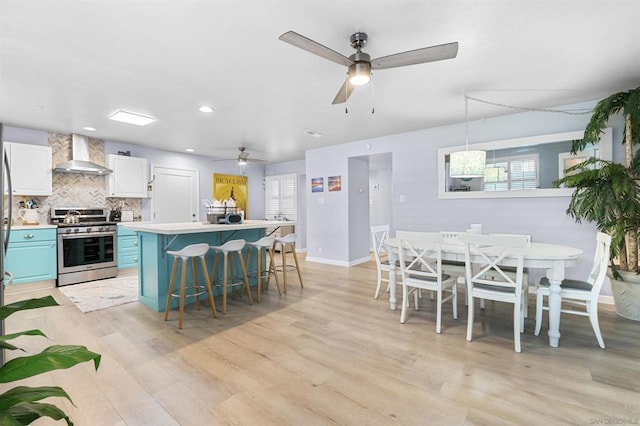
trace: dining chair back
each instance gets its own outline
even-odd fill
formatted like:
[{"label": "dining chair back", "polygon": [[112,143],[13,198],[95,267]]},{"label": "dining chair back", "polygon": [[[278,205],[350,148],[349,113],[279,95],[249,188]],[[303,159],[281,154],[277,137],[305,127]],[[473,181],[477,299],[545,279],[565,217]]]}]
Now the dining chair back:
[{"label": "dining chair back", "polygon": [[[377,270],[377,280],[374,298],[377,299],[379,295],[380,288],[383,281],[389,283],[388,274],[390,270],[390,266],[387,253],[386,245],[389,235],[390,226],[386,224],[384,225],[371,226],[371,240],[372,248]],[[383,277],[383,272],[386,272],[386,277]]]},{"label": "dining chair back", "polygon": [[[466,276],[465,264],[464,261],[452,260],[442,260],[443,272],[450,275],[454,275],[464,281]],[[443,243],[449,245],[463,245],[459,238],[460,233],[461,235],[465,231],[441,231],[443,238]],[[465,299],[465,305],[469,304],[466,294],[466,283],[464,283]]]},{"label": "dining chair back", "polygon": [[[525,287],[523,280],[524,249],[527,245],[527,236],[513,235],[482,235],[467,233],[459,237],[465,245],[465,259],[467,290],[469,296],[467,334],[466,339],[471,342],[474,322],[474,298],[484,299],[510,303],[514,305],[513,313],[514,333],[514,348],[516,352],[521,352],[520,335],[524,330],[523,292]],[[505,266],[515,267],[515,275],[510,271],[504,271]]]},{"label": "dining chair back", "polygon": [[[523,295],[523,304],[524,314],[525,318],[528,318],[528,299],[529,277],[529,270],[525,267],[523,270],[523,284],[525,285]],[[530,245],[533,237],[529,234],[521,234],[499,233],[492,233],[488,235],[506,236],[511,235],[518,235],[523,236],[527,238],[527,245]],[[505,273],[509,273],[515,277],[515,268],[511,267],[504,267],[503,270]],[[484,305],[481,305],[482,309],[484,309]]]},{"label": "dining chair back", "polygon": [[[396,236],[398,240],[399,251],[399,262],[402,276],[403,296],[403,301],[401,317],[401,323],[405,323],[410,292],[414,295],[414,309],[419,311],[419,300],[418,293],[420,289],[431,290],[437,294],[436,315],[436,332],[441,333],[442,304],[450,300],[452,304],[453,318],[457,320],[457,277],[442,273],[442,252],[443,234],[437,233],[402,231],[397,231]],[[448,292],[447,296],[443,298],[443,292]]]},{"label": "dining chair back", "polygon": [[[599,345],[603,350],[605,346],[598,323],[598,298],[604,282],[608,265],[611,240],[611,236],[605,233],[598,232],[596,236],[596,249],[592,269],[586,281],[570,279],[563,280],[561,284],[561,295],[562,303],[579,309],[562,308],[560,313],[565,313],[589,317],[590,322]],[[536,295],[536,320],[535,335],[539,335],[542,324],[543,309],[548,311],[548,304],[544,305],[544,297],[550,295],[550,284],[548,278],[544,277],[537,288]]]}]

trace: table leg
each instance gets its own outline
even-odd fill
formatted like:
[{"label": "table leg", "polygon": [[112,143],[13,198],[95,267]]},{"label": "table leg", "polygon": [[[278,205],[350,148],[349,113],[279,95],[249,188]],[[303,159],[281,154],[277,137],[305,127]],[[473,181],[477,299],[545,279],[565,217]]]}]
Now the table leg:
[{"label": "table leg", "polygon": [[548,310],[549,320],[549,329],[548,333],[549,339],[549,345],[552,347],[558,347],[560,336],[560,331],[561,299],[561,283],[564,278],[564,266],[563,262],[556,262],[553,269],[548,270],[548,277],[550,285],[549,289],[550,293],[548,300],[549,312]]},{"label": "table leg", "polygon": [[396,269],[397,259],[397,255],[391,250],[389,253],[389,262],[390,266],[389,275],[389,294],[390,310],[396,310],[396,287],[397,273]]}]

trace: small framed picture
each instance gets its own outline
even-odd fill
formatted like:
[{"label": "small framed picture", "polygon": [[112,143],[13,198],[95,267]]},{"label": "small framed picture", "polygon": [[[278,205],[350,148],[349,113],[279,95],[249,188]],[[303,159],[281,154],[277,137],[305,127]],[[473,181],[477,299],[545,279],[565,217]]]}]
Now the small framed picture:
[{"label": "small framed picture", "polygon": [[320,177],[318,178],[312,178],[311,181],[311,192],[313,193],[322,192],[324,191],[323,186],[324,177]]},{"label": "small framed picture", "polygon": [[329,176],[328,179],[328,189],[330,192],[335,191],[341,191],[341,176]]}]

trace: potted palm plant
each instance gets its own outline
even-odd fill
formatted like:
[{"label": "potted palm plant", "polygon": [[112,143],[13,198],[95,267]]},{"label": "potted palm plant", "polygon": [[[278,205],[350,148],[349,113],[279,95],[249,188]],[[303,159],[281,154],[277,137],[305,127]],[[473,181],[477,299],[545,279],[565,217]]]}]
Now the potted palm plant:
[{"label": "potted palm plant", "polygon": [[611,117],[620,114],[624,117],[623,143],[625,148],[625,164],[593,158],[567,169],[568,175],[554,182],[555,185],[575,188],[566,213],[579,222],[585,220],[596,224],[598,229],[611,235],[612,241],[610,254],[611,262],[609,273],[617,314],[622,317],[640,321],[640,285],[638,241],[640,225],[640,151],[636,148],[640,141],[640,87],[631,90],[616,93],[598,102],[594,108],[592,116],[587,126],[582,140],[573,141],[572,148],[573,155],[588,145],[597,143]]},{"label": "potted palm plant", "polygon": [[[41,401],[52,397],[65,398],[72,402],[70,397],[62,388],[55,386],[41,386],[37,387],[17,386],[0,394],[0,425],[26,425],[42,417],[47,417],[54,420],[64,420],[68,425],[73,426],[72,422],[65,412],[53,404]],[[43,373],[59,369],[65,369],[84,362],[93,361],[97,371],[102,355],[89,351],[85,346],[67,345],[53,345],[46,348],[39,353],[15,358],[0,366],[0,383],[14,382]],[[16,302],[0,307],[0,320],[4,320],[8,316],[20,311],[58,305],[51,295],[46,297]],[[13,350],[21,349],[8,342],[20,336],[45,336],[40,330],[34,329],[0,336],[0,349]]]}]

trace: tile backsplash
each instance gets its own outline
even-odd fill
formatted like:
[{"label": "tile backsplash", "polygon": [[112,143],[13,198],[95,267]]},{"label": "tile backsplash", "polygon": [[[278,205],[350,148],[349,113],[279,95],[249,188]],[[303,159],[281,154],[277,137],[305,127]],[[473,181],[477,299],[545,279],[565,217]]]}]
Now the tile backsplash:
[{"label": "tile backsplash", "polygon": [[[35,197],[12,196],[14,224],[21,224],[17,220],[18,204],[21,200],[32,199],[37,201],[40,206],[39,210],[41,224],[49,223],[50,207],[104,207],[111,209],[121,206],[123,210],[133,210],[135,218],[141,214],[142,204],[140,199],[128,198],[106,198],[105,176],[85,175],[66,173],[53,173],[53,186],[52,195],[47,197],[43,196]],[[71,135],[49,133],[48,140],[49,144],[52,148],[52,164],[55,165],[72,159]],[[89,155],[91,161],[101,165],[105,165],[104,144],[102,140],[89,138]]]}]

